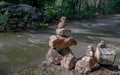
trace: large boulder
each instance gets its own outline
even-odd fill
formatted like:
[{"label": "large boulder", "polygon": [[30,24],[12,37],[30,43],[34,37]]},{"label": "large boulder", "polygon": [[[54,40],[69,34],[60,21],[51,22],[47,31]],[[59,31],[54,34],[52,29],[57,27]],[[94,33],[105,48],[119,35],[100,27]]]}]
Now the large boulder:
[{"label": "large boulder", "polygon": [[34,23],[39,21],[43,19],[43,15],[42,14],[39,10],[39,9],[36,8],[29,5],[23,4],[19,4],[17,5],[9,6],[5,8],[0,9],[1,14],[2,12],[3,17],[0,16],[3,20],[4,17],[6,17],[5,20],[7,21],[1,24],[2,28],[1,26],[0,31],[4,32],[8,31],[7,32],[19,31],[27,29],[27,28],[31,26],[27,26],[29,22],[30,23],[33,23],[34,25]]},{"label": "large boulder", "polygon": [[19,4],[17,5],[9,6],[9,7],[1,9],[1,12],[9,11],[8,12],[10,15],[10,17],[18,17],[16,18],[20,17],[24,17],[28,15],[29,15],[30,19],[33,20],[40,20],[42,18],[42,14],[39,10],[39,9],[36,8],[26,4]]}]

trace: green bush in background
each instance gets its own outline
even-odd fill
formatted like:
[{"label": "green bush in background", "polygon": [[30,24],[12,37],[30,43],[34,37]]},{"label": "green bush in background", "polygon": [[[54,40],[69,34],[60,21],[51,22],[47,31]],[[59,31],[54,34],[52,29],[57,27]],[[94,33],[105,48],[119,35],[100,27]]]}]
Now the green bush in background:
[{"label": "green bush in background", "polygon": [[55,6],[51,5],[46,5],[43,10],[44,16],[44,22],[46,22],[57,18],[57,10]]},{"label": "green bush in background", "polygon": [[38,30],[44,27],[44,24],[40,22],[33,22],[29,24],[27,24],[27,27],[30,29]]},{"label": "green bush in background", "polygon": [[[44,18],[43,23],[45,22],[49,22],[55,19],[57,19],[61,17],[61,16],[65,16],[71,19],[89,18],[93,18],[96,17],[96,13],[97,14],[98,14],[97,16],[102,15],[104,15],[119,14],[120,12],[120,0],[3,0],[0,2],[0,6],[5,6],[19,4],[28,4],[34,7],[40,8],[38,9],[44,14]],[[1,22],[6,22],[6,16],[2,15],[1,14],[2,19],[0,19]],[[29,18],[28,17],[30,16],[26,15],[24,18],[25,23]],[[36,24],[32,24],[33,27]],[[38,23],[37,25],[39,26]],[[37,27],[36,25],[35,27]]]},{"label": "green bush in background", "polygon": [[[44,14],[45,15],[44,20],[47,21],[59,18],[61,16],[67,16],[69,18],[78,18],[87,17],[85,16],[90,17],[94,17],[95,13],[97,13],[105,15],[120,13],[120,0],[3,0],[2,1],[0,4],[4,4],[5,5],[10,3],[6,3],[9,2],[12,4],[21,4],[19,3],[27,4],[31,5],[40,9]],[[5,1],[6,1],[7,2],[3,2]]]},{"label": "green bush in background", "polygon": [[11,5],[10,3],[3,1],[1,1],[0,4],[0,9]]}]

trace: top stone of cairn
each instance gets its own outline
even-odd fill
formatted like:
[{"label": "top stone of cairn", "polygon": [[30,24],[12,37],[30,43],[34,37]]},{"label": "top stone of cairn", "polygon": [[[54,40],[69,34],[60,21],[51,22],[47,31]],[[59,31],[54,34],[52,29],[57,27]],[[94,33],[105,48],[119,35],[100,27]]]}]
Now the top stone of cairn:
[{"label": "top stone of cairn", "polygon": [[58,29],[65,28],[65,26],[68,24],[66,22],[67,18],[63,16],[63,18],[62,16],[58,25]]}]

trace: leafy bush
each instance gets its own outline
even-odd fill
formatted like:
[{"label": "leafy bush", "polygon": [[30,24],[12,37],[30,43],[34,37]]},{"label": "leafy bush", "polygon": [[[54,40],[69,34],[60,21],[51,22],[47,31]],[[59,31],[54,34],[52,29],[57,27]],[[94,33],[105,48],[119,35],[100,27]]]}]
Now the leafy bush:
[{"label": "leafy bush", "polygon": [[84,17],[87,18],[91,18],[95,17],[96,9],[95,7],[87,7],[83,9],[83,11],[82,9],[80,13],[83,19]]},{"label": "leafy bush", "polygon": [[10,3],[4,1],[0,1],[0,8],[1,8],[11,5]]},{"label": "leafy bush", "polygon": [[50,6],[46,5],[43,10],[44,14],[44,22],[50,21],[51,20],[56,19],[57,15],[57,10],[55,6],[53,5],[48,5]]},{"label": "leafy bush", "polygon": [[4,14],[0,14],[0,25],[1,25],[7,22],[9,15],[8,11],[7,10]]},{"label": "leafy bush", "polygon": [[115,0],[112,8],[111,8],[114,14],[115,13],[120,13],[120,0]]},{"label": "leafy bush", "polygon": [[0,14],[0,31],[4,31],[5,30],[5,26],[4,26],[7,21],[9,17],[9,14],[7,10],[4,14]]},{"label": "leafy bush", "polygon": [[26,26],[30,29],[38,30],[45,27],[43,23],[39,22],[33,22],[29,24]]},{"label": "leafy bush", "polygon": [[[5,2],[3,1],[0,2],[0,6],[10,5],[9,4],[9,3],[6,3],[9,2],[13,3],[11,4],[16,4],[23,3],[32,5],[39,8],[44,15],[44,22],[41,23],[52,21],[50,20],[52,20],[60,18],[61,16],[65,16],[69,18],[79,19],[82,18],[91,18],[96,17],[95,13],[102,15],[106,15],[120,13],[120,0],[102,0],[98,3],[98,6],[96,6],[97,4],[96,4],[97,2],[95,1],[100,1],[98,0],[17,0],[19,1],[13,0],[5,0],[5,1],[7,1],[8,2]],[[41,24],[37,22],[33,22],[32,24],[31,22],[31,26],[29,25],[28,25],[30,28],[37,29],[38,26],[38,30],[40,28]],[[27,11],[24,11],[24,13],[22,13],[22,18],[26,23],[29,20],[30,14],[29,15],[25,15],[28,14]],[[0,15],[1,18],[0,21],[1,24],[5,23],[7,20],[9,18],[4,15]],[[8,14],[13,14],[13,12],[21,12],[20,10],[16,10],[12,9],[14,10],[8,10],[11,12]]]},{"label": "leafy bush", "polygon": [[29,19],[30,15],[28,14],[24,16],[23,19],[26,23]]},{"label": "leafy bush", "polygon": [[[43,12],[45,16],[44,21],[49,21],[57,18],[61,16],[66,16],[70,18],[79,18],[88,16],[89,17],[94,17],[96,12],[100,14],[106,15],[107,14],[111,14],[120,13],[120,0],[100,0],[100,1],[98,5],[98,7],[96,7],[96,1],[99,1],[99,0],[17,0],[19,1],[13,0],[6,0],[5,1],[13,3],[11,4],[16,4],[23,3],[32,5],[36,7],[40,7],[38,8]],[[4,5],[8,3],[2,2],[1,2],[0,5],[2,5],[2,4]]]}]

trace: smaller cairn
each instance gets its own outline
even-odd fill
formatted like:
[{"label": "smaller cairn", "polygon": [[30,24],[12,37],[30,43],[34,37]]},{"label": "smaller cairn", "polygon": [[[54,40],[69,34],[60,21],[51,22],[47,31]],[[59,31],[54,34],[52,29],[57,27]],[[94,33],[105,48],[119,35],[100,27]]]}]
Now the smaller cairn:
[{"label": "smaller cairn", "polygon": [[70,48],[72,45],[76,45],[77,44],[76,40],[72,37],[69,36],[69,35],[71,31],[65,28],[66,24],[67,26],[66,21],[66,17],[61,17],[60,21],[61,20],[62,21],[58,24],[58,28],[56,30],[56,35],[51,35],[49,39],[50,39],[49,42],[50,49],[49,49],[47,54],[46,55],[47,60],[51,63],[56,64],[61,64],[61,66],[62,66],[68,70],[72,69],[75,65],[75,61],[74,60],[75,58]]},{"label": "smaller cairn", "polygon": [[94,68],[97,63],[97,60],[94,56],[94,50],[92,46],[91,45],[87,47],[87,51],[85,56],[80,60],[77,61],[75,66],[75,70],[76,70],[81,73],[88,73]]},{"label": "smaller cairn", "polygon": [[116,54],[114,50],[108,47],[106,47],[106,45],[105,41],[101,41],[100,44],[99,42],[95,52],[95,56],[97,59],[99,64],[102,65],[110,65],[114,64],[115,58],[116,58]]}]

